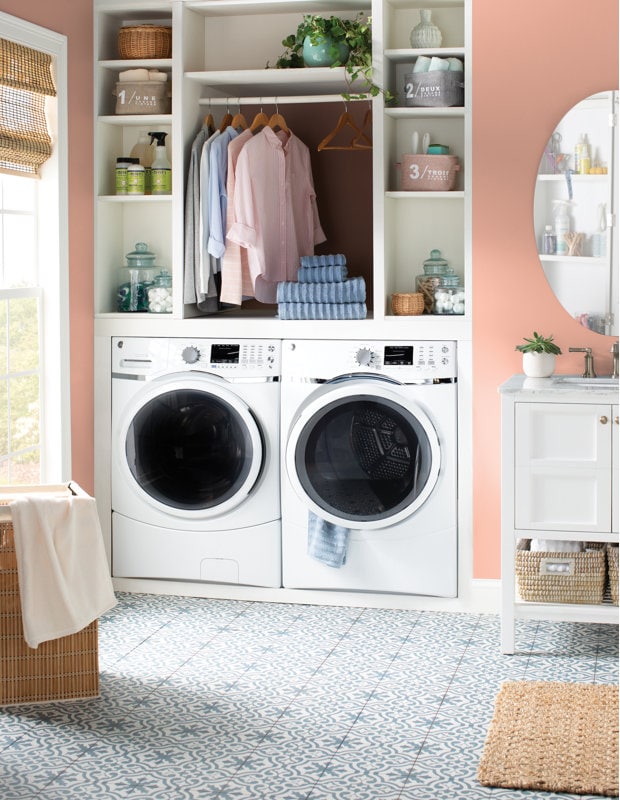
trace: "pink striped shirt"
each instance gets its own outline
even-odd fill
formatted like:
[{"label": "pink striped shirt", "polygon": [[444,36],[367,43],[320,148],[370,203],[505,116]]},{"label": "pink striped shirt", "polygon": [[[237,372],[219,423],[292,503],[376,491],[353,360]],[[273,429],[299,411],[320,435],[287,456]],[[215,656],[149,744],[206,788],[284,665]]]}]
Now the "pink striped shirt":
[{"label": "pink striped shirt", "polygon": [[277,281],[296,280],[300,256],[314,255],[314,246],[326,239],[320,224],[310,162],[310,154],[306,145],[291,132],[287,133],[266,127],[245,144],[237,160],[234,199],[234,222],[228,233],[228,239],[247,248],[249,269],[256,299],[265,303],[276,303]]}]

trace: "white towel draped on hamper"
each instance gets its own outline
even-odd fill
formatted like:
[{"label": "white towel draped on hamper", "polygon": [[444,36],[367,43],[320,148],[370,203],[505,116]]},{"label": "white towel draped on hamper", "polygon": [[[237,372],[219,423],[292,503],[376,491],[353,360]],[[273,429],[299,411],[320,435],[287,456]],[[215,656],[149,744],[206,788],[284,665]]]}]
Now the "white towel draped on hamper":
[{"label": "white towel draped on hamper", "polygon": [[81,630],[116,604],[94,498],[88,497],[53,497],[31,494],[12,500],[9,504],[11,510],[25,641],[32,648],[37,648],[41,642],[73,634]]}]

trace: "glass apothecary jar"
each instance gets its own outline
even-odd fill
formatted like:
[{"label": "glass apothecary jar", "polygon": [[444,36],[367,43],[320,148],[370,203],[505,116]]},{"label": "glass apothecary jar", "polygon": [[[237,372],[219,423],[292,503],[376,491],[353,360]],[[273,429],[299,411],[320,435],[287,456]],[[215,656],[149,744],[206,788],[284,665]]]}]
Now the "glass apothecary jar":
[{"label": "glass apothecary jar", "polygon": [[435,301],[435,290],[440,287],[442,277],[448,269],[448,262],[441,257],[441,250],[433,249],[430,254],[430,258],[423,262],[424,274],[417,275],[415,280],[416,284],[416,291],[422,294],[424,299],[424,314],[430,314],[434,313]]},{"label": "glass apothecary jar", "polygon": [[122,312],[148,312],[148,290],[153,284],[156,272],[155,261],[156,255],[149,251],[146,243],[138,242],[134,250],[126,255],[127,265],[119,269],[118,278],[117,301],[117,311]]},{"label": "glass apothecary jar", "polygon": [[434,296],[434,309],[433,313],[439,315],[461,315],[465,313],[465,290],[461,283],[459,276],[455,274],[447,274],[442,276],[440,285],[435,289]]},{"label": "glass apothecary jar", "polygon": [[166,270],[162,270],[155,278],[152,284],[148,289],[148,311],[152,313],[172,313],[172,279],[170,273]]}]

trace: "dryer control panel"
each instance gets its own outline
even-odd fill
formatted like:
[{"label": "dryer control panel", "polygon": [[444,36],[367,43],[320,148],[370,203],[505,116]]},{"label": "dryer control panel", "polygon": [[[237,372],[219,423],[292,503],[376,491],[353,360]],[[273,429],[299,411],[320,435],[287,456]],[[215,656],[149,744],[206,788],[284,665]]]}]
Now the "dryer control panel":
[{"label": "dryer control panel", "polygon": [[241,340],[170,338],[118,337],[112,339],[112,376],[145,376],[193,370],[219,374],[227,378],[270,378],[279,377],[281,364],[281,340],[259,340],[255,339]]},{"label": "dryer control panel", "polygon": [[338,376],[359,373],[374,373],[393,378],[402,383],[406,383],[424,380],[455,380],[457,376],[456,341],[380,341],[296,340],[283,342],[283,376],[305,379],[328,380]]}]

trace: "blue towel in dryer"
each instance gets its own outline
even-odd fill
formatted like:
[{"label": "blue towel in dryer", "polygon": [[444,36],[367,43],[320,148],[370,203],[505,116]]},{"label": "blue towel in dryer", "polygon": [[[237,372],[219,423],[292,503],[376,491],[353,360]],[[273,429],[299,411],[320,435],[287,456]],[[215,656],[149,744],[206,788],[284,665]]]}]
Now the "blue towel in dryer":
[{"label": "blue towel in dryer", "polygon": [[308,531],[307,552],[309,556],[333,568],[340,568],[345,564],[350,530],[322,519],[312,512],[308,514]]}]

